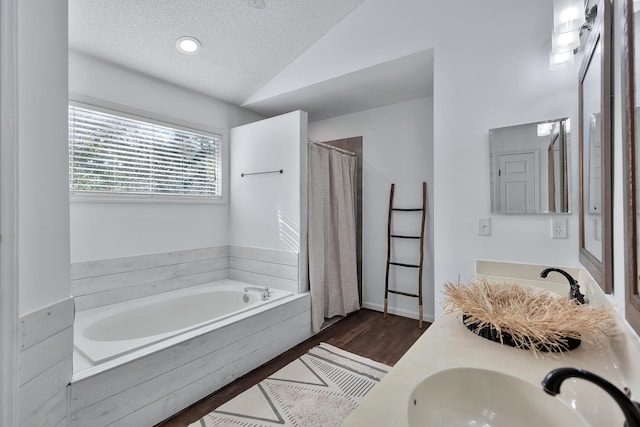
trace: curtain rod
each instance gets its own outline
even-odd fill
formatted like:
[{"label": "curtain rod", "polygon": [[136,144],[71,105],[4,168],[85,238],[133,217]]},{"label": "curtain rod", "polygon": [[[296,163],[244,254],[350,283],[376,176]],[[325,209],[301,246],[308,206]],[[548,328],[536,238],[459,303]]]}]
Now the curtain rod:
[{"label": "curtain rod", "polygon": [[331,150],[334,150],[343,154],[344,154],[357,157],[356,153],[346,150],[327,144],[317,141],[308,140],[309,145],[310,144],[314,144]]},{"label": "curtain rod", "polygon": [[267,174],[276,173],[283,174],[283,169],[278,169],[280,170],[265,171],[259,172],[245,173],[241,173],[241,177],[244,177],[250,175]]}]

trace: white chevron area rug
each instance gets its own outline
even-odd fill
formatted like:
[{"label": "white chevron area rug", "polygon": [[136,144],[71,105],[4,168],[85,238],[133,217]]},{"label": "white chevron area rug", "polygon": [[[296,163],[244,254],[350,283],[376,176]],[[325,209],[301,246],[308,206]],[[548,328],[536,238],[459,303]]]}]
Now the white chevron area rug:
[{"label": "white chevron area rug", "polygon": [[297,427],[324,427],[339,426],[373,387],[379,382],[391,367],[351,353],[322,342],[302,356],[281,369],[266,379],[221,406],[201,419],[193,423],[188,427],[218,427],[231,426],[254,427],[290,426]]}]

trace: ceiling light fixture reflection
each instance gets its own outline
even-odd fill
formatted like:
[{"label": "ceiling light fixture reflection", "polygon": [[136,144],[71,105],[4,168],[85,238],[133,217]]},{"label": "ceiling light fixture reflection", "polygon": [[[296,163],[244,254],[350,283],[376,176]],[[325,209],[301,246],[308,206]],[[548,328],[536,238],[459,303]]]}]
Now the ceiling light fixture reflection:
[{"label": "ceiling light fixture reflection", "polygon": [[583,0],[553,0],[553,7],[554,25],[553,30],[557,33],[561,33],[579,29],[585,21],[585,5],[583,4]]},{"label": "ceiling light fixture reflection", "polygon": [[554,123],[552,122],[550,123],[539,123],[537,126],[537,134],[539,137],[546,136],[550,135],[553,128]]},{"label": "ceiling light fixture reflection", "polygon": [[555,71],[567,68],[574,64],[574,55],[572,51],[565,52],[559,53],[554,53],[551,51],[549,55],[549,64],[550,70]]},{"label": "ceiling light fixture reflection", "polygon": [[577,53],[581,42],[581,38],[585,31],[591,31],[594,22],[597,15],[597,4],[588,9],[588,4],[583,3],[584,0],[553,0],[553,11],[554,23],[552,29],[552,51],[550,55],[550,69],[554,71],[568,68],[572,65],[574,61],[568,57],[567,52]]},{"label": "ceiling light fixture reflection", "polygon": [[185,36],[179,38],[176,42],[176,47],[178,51],[184,54],[191,55],[198,53],[201,47],[201,44],[199,40],[191,36]]},{"label": "ceiling light fixture reflection", "polygon": [[560,53],[568,51],[572,51],[580,46],[580,39],[579,30],[568,31],[570,32],[560,33],[552,33],[552,53]]}]

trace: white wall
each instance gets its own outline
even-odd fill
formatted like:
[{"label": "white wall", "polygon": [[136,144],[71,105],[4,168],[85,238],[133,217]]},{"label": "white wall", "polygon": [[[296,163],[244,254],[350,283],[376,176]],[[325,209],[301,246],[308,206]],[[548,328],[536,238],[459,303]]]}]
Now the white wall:
[{"label": "white wall", "polygon": [[[306,224],[300,222],[306,216],[306,192],[307,112],[296,111],[231,129],[230,201],[229,245],[272,249],[295,252],[299,252],[304,245],[301,235],[301,230],[306,230]],[[283,169],[283,174],[275,173],[241,177],[241,173],[250,173],[277,170]]]},{"label": "white wall", "polygon": [[35,0],[18,1],[18,136],[19,140],[18,187],[19,297],[20,315],[69,297],[69,236],[67,120],[67,0],[42,2]]},{"label": "white wall", "polygon": [[212,130],[223,134],[223,152],[227,157],[223,166],[223,190],[227,199],[224,204],[118,203],[72,202],[70,211],[71,221],[71,262],[77,262],[224,245],[228,243],[228,128],[261,119],[259,115],[203,95],[79,53],[71,51],[69,57],[69,90],[72,98],[93,102],[99,101],[109,107],[125,110],[135,114],[148,114],[156,118]]},{"label": "white wall", "polygon": [[[433,317],[433,183],[433,97],[428,97],[365,111],[336,118],[310,123],[309,134],[312,140],[325,141],[363,135],[363,303],[365,307],[382,310],[383,305],[387,246],[387,224],[390,184],[395,183],[394,206],[399,207],[419,207],[422,202],[422,182],[427,181],[427,217],[423,281],[425,318]],[[390,278],[391,288],[413,293],[417,291],[417,271],[392,267]],[[394,217],[394,233],[420,234],[420,214],[397,212]],[[396,295],[389,295],[390,312],[417,318],[417,300]],[[393,248],[396,260],[402,262],[417,263],[419,259],[418,244],[414,241],[396,241]]]},{"label": "white wall", "polygon": [[[569,215],[569,239],[551,241],[549,216],[500,216],[490,214],[488,129],[558,117],[571,117],[577,124],[577,66],[560,72],[551,72],[548,67],[548,54],[552,21],[552,1],[531,2],[527,0],[478,2],[474,0],[447,2],[432,0],[406,0],[391,3],[385,0],[368,0],[270,82],[255,98],[281,93],[425,49],[435,48],[434,76],[434,248],[435,315],[439,315],[442,287],[447,281],[466,280],[473,276],[477,258],[517,262],[578,266],[578,219],[576,214]],[[577,141],[572,141],[570,162],[572,198],[572,211],[577,209]],[[477,237],[477,219],[485,217],[492,218],[493,234],[488,237]]]},{"label": "white wall", "polygon": [[[519,1],[490,5],[465,1],[462,9],[447,2],[439,2],[434,12],[441,16],[457,16],[459,20],[455,27],[445,20],[436,22],[438,38],[435,71],[435,180],[437,184],[435,195],[436,286],[440,287],[447,281],[455,281],[459,274],[464,281],[474,274],[474,262],[476,258],[565,266],[578,266],[578,219],[576,214],[569,216],[569,239],[551,241],[549,216],[495,216],[490,214],[489,186],[487,159],[488,155],[487,128],[568,116],[577,124],[577,67],[559,72],[551,72],[548,68],[548,34],[552,18],[550,1],[542,4]],[[577,141],[571,141],[571,209],[577,212]],[[488,237],[476,236],[477,217],[492,217],[493,233]],[[473,26],[475,22],[482,22],[482,30],[469,37],[458,29]],[[440,310],[441,292],[436,291],[436,315]]]},{"label": "white wall", "polygon": [[[15,3],[17,10],[16,26],[17,30],[17,99],[3,104],[3,108],[15,102],[17,106],[17,225],[17,281],[19,322],[13,325],[17,339],[14,347],[2,348],[3,352],[15,352],[17,386],[9,403],[17,401],[15,417],[9,408],[9,424],[17,426],[63,426],[67,424],[66,388],[72,377],[72,336],[73,302],[70,298],[69,269],[69,236],[67,86],[67,0],[55,0],[44,2],[36,0],[21,0]],[[3,28],[2,37],[12,35]],[[3,38],[3,48],[10,47]],[[3,276],[8,265],[3,265]]]}]

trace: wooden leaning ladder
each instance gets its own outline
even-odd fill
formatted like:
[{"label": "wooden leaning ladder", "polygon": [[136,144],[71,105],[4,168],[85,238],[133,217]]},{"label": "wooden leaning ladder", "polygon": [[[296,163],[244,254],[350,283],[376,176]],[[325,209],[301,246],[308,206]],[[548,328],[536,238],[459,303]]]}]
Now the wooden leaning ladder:
[{"label": "wooden leaning ladder", "polygon": [[[388,220],[388,244],[386,270],[385,285],[384,310],[384,318],[387,318],[388,302],[388,293],[406,296],[414,298],[418,298],[419,312],[419,320],[418,327],[422,329],[423,317],[422,277],[423,268],[425,220],[426,214],[426,182],[422,182],[422,208],[394,208],[393,204],[394,190],[395,184],[391,184],[389,203]],[[389,289],[389,273],[391,265],[407,268],[418,268],[418,293],[415,294]],[[422,212],[421,225],[421,231],[419,236],[411,235],[402,235],[392,234],[392,215],[394,211],[413,212]],[[392,239],[410,239],[419,240],[419,265],[391,261],[391,246]]]}]

